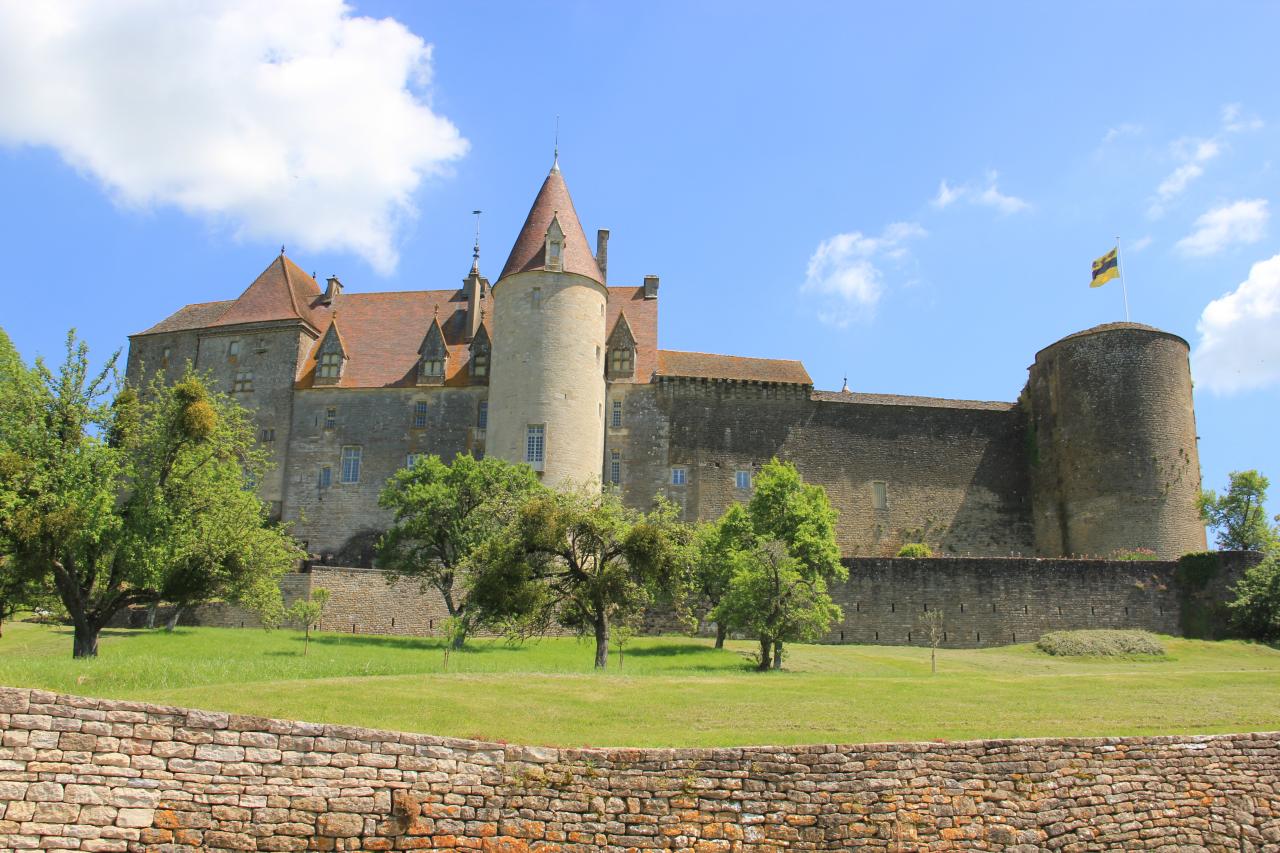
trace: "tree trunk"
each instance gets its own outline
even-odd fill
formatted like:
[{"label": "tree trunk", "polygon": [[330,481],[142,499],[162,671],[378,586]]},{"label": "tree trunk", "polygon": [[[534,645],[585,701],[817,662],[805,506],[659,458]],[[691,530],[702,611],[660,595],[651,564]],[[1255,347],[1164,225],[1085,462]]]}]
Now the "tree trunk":
[{"label": "tree trunk", "polygon": [[310,624],[307,624],[304,629],[304,656],[307,656],[309,650],[310,628]]},{"label": "tree trunk", "polygon": [[728,627],[723,623],[718,621],[716,623],[716,635],[714,648],[719,649],[723,649]]},{"label": "tree trunk", "polygon": [[148,606],[145,627],[152,630],[155,626],[157,611],[159,603],[158,601],[154,601]]},{"label": "tree trunk", "polygon": [[73,658],[80,658],[96,657],[98,653],[98,639],[101,627],[93,621],[82,617],[76,619],[74,625]]},{"label": "tree trunk", "polygon": [[780,641],[775,641],[773,645],[773,651],[772,668],[779,671],[782,667],[783,653],[783,643]]},{"label": "tree trunk", "polygon": [[596,610],[594,621],[594,631],[596,647],[595,664],[595,669],[603,669],[607,667],[609,639],[609,624],[603,608]]},{"label": "tree trunk", "polygon": [[931,673],[936,674],[936,646],[931,647]]},{"label": "tree trunk", "polygon": [[770,667],[770,652],[773,644],[770,638],[761,635],[759,640],[760,646],[760,655],[757,670],[763,672],[768,671]]},{"label": "tree trunk", "polygon": [[165,628],[166,632],[173,632],[177,626],[181,615],[184,609],[184,605],[180,604],[175,604],[174,609],[167,620]]}]

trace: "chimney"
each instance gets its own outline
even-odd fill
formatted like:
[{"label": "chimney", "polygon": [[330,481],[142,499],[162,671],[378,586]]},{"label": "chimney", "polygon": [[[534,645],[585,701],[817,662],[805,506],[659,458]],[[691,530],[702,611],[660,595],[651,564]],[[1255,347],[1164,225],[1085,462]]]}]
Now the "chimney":
[{"label": "chimney", "polygon": [[597,245],[595,257],[598,266],[604,283],[607,283],[607,245],[609,238],[611,232],[607,229],[599,229],[597,235]]},{"label": "chimney", "polygon": [[644,299],[657,299],[659,286],[659,277],[656,275],[646,275],[644,278]]},{"label": "chimney", "polygon": [[332,305],[334,300],[341,292],[342,286],[339,280],[336,276],[330,276],[327,281],[327,286],[322,299],[322,303],[326,305]]}]

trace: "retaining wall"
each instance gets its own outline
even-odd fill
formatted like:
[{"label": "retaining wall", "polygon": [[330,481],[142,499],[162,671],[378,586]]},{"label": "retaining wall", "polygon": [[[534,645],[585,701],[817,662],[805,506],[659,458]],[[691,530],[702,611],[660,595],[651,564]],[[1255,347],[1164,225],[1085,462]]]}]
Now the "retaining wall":
[{"label": "retaining wall", "polygon": [[874,850],[1260,850],[1280,847],[1280,733],[1188,736],[701,749],[565,749],[513,746],[78,697],[0,687],[0,848],[117,851],[483,850],[490,851],[686,850],[761,853],[774,850],[831,851],[855,847]]}]

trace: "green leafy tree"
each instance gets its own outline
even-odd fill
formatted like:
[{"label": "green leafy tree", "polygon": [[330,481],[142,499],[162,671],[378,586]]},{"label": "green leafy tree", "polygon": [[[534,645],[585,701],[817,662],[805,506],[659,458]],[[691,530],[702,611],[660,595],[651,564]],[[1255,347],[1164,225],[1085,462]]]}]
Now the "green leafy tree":
[{"label": "green leafy tree", "polygon": [[321,624],[330,595],[328,588],[318,587],[310,591],[308,598],[296,601],[284,614],[285,618],[301,626],[304,632],[304,657],[309,653],[310,633]]},{"label": "green leafy tree", "polygon": [[1256,550],[1271,554],[1280,548],[1280,535],[1265,511],[1266,493],[1269,486],[1269,479],[1255,470],[1230,472],[1228,491],[1222,497],[1212,490],[1203,491],[1199,500],[1199,507],[1203,520],[1217,531],[1218,548],[1229,550]]},{"label": "green leafy tree", "polygon": [[453,648],[461,648],[476,616],[469,605],[467,585],[471,562],[478,548],[502,529],[524,498],[543,489],[532,470],[527,465],[515,465],[493,457],[477,460],[469,455],[459,455],[449,465],[433,454],[392,476],[379,497],[380,506],[395,511],[394,523],[379,542],[376,562],[391,583],[401,578],[415,578],[424,592],[432,588],[440,594],[458,629],[452,633]]},{"label": "green leafy tree", "polygon": [[2,638],[4,622],[20,611],[45,607],[49,602],[51,591],[28,571],[24,571],[17,562],[0,554],[0,638]]},{"label": "green leafy tree", "polygon": [[1233,626],[1242,636],[1265,642],[1280,642],[1280,556],[1273,555],[1247,571],[1244,576],[1233,588],[1237,598],[1228,605]]},{"label": "green leafy tree", "polygon": [[73,654],[77,657],[95,656],[100,631],[123,607],[154,602],[168,594],[190,603],[216,595],[266,607],[278,599],[277,578],[302,554],[282,528],[266,526],[267,508],[249,487],[265,471],[266,455],[256,447],[249,414],[228,397],[210,392],[201,379],[190,372],[170,386],[158,376],[143,396],[114,382],[115,355],[100,372],[90,371],[87,347],[68,335],[66,358],[56,376],[39,360],[30,371],[16,359],[0,357],[0,420],[5,427],[0,436],[0,551],[31,577],[47,580],[54,586],[74,628]]},{"label": "green leafy tree", "polygon": [[708,606],[708,614],[716,623],[715,649],[723,648],[728,629],[728,623],[715,617],[716,609],[724,598],[732,580],[736,556],[739,551],[752,546],[755,536],[750,517],[742,504],[734,504],[716,521],[699,525],[695,532],[695,558],[693,562],[693,590]]},{"label": "green leafy tree", "polygon": [[841,609],[831,601],[824,577],[807,571],[800,561],[790,556],[786,544],[776,540],[759,542],[750,548],[739,550],[733,556],[733,577],[724,597],[716,610],[717,619],[755,634],[760,644],[758,670],[781,667],[781,650],[783,641],[810,641],[819,638],[827,629],[832,621],[841,617]]},{"label": "green leafy tree", "polygon": [[[822,486],[805,484],[794,465],[774,459],[763,467],[755,482],[755,490],[745,510],[746,525],[733,507],[720,519],[729,535],[715,543],[721,552],[715,559],[730,555],[732,571],[725,599],[712,611],[717,623],[754,632],[761,644],[761,668],[781,668],[785,642],[814,638],[813,620],[824,618],[823,632],[842,611],[829,601],[828,583],[847,579],[847,569],[842,565],[835,537],[836,514]],[[790,596],[783,602],[760,597],[771,589],[779,596]],[[761,610],[752,617],[745,608],[749,602]],[[785,561],[773,553],[779,547],[784,550]],[[797,586],[793,575],[804,582]],[[795,610],[794,622],[789,611]]]},{"label": "green leafy tree", "polygon": [[557,625],[595,639],[595,667],[602,669],[607,666],[611,625],[637,618],[657,598],[672,600],[685,585],[689,538],[672,504],[663,502],[647,514],[625,508],[615,494],[582,491],[546,492],[534,494],[524,501],[507,530],[487,542],[477,559],[471,599],[489,620],[505,622],[509,632],[529,635],[545,632]]}]

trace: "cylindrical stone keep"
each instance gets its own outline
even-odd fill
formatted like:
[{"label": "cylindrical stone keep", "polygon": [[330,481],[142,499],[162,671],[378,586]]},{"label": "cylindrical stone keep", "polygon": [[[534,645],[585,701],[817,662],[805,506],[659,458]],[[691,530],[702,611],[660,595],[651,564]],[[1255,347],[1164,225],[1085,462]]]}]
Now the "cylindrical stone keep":
[{"label": "cylindrical stone keep", "polygon": [[1106,556],[1119,550],[1149,549],[1165,559],[1206,548],[1205,529],[1196,505],[1201,485],[1187,341],[1171,333],[1134,323],[1111,323],[1071,335],[1037,353],[1024,401],[1028,408],[1028,442],[1036,548],[1041,555]]},{"label": "cylindrical stone keep", "polygon": [[600,283],[572,273],[532,270],[504,278],[493,288],[495,337],[489,399],[489,421],[485,453],[514,462],[527,462],[529,454],[529,429],[540,427],[543,444],[542,482],[553,487],[581,484],[599,486],[604,442],[604,362],[606,288]]}]

